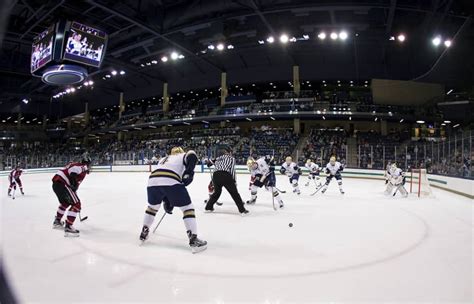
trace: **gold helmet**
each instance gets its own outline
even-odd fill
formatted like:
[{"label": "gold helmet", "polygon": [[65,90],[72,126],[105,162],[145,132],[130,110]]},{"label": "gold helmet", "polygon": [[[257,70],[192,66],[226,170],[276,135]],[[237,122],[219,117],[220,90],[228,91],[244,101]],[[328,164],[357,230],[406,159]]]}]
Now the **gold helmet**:
[{"label": "gold helmet", "polygon": [[331,165],[334,165],[336,161],[336,157],[335,156],[331,156],[330,159],[330,161],[329,161]]},{"label": "gold helmet", "polygon": [[312,163],[312,160],[311,159],[307,159],[306,164],[308,164]]},{"label": "gold helmet", "polygon": [[174,147],[171,149],[171,153],[169,154],[174,155],[184,153],[185,153],[184,149],[183,148],[178,146],[179,147]]},{"label": "gold helmet", "polygon": [[249,169],[251,169],[254,163],[255,163],[255,159],[254,161],[253,157],[250,156],[248,159],[246,164]]},{"label": "gold helmet", "polygon": [[285,160],[286,163],[289,164],[292,162],[292,157],[291,156],[287,156]]}]

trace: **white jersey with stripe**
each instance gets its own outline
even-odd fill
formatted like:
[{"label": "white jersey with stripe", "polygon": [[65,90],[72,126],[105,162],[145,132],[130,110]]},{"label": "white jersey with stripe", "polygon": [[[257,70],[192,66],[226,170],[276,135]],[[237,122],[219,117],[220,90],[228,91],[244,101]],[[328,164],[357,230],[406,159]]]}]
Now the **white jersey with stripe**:
[{"label": "white jersey with stripe", "polygon": [[316,163],[312,162],[308,163],[306,163],[305,166],[309,171],[310,173],[315,174],[319,173],[320,169],[318,165]]},{"label": "white jersey with stripe", "polygon": [[270,172],[270,168],[266,161],[264,157],[260,158],[256,161],[256,166],[254,166],[252,172],[252,176],[254,176],[258,174],[262,174],[260,175],[265,176]]},{"label": "white jersey with stripe", "polygon": [[182,177],[186,169],[186,159],[189,154],[196,154],[191,150],[186,153],[181,153],[167,156],[162,158],[158,163],[155,170],[150,175],[148,183],[148,187],[153,186],[170,186],[182,183]]},{"label": "white jersey with stripe", "polygon": [[290,177],[294,175],[295,174],[299,174],[298,171],[298,166],[296,163],[292,162],[288,164],[289,163],[285,162],[280,166],[285,169],[285,174]]},{"label": "white jersey with stripe", "polygon": [[326,166],[326,173],[330,174],[331,175],[335,175],[340,171],[342,171],[343,167],[341,163],[336,161],[334,165],[333,165],[330,163],[329,162]]}]

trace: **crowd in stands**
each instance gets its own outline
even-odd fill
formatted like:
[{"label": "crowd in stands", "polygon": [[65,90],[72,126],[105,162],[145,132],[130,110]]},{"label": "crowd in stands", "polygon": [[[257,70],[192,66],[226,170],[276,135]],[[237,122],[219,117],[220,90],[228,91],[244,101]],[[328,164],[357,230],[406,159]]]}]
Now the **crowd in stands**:
[{"label": "crowd in stands", "polygon": [[[292,128],[272,128],[268,126],[255,127],[247,131],[241,130],[238,126],[232,125],[224,128],[190,128],[168,132],[157,132],[146,134],[139,132],[130,133],[126,140],[117,141],[114,133],[99,139],[90,137],[88,145],[82,144],[82,140],[71,139],[67,140],[5,145],[3,149],[2,161],[5,168],[18,163],[28,167],[54,167],[61,166],[72,160],[78,160],[83,152],[87,150],[92,156],[94,165],[127,164],[143,164],[157,160],[166,155],[171,148],[178,145],[195,150],[201,160],[207,158],[216,156],[218,145],[225,144],[232,147],[238,164],[245,164],[249,156],[258,157],[266,155],[273,155],[277,163],[282,163],[286,156],[295,155],[300,136],[294,134]],[[349,135],[345,130],[312,129],[308,135],[306,141],[301,143],[298,162],[302,167],[307,159],[311,159],[322,165],[334,154],[340,162],[347,163],[346,156],[351,157],[348,151],[347,139],[351,136],[356,138],[356,144],[353,153],[357,154],[355,163],[350,166],[371,169],[384,169],[389,162],[396,162],[398,166],[407,171],[411,168],[426,168],[429,173],[467,177],[473,177],[471,164],[474,157],[469,138],[463,140],[439,142],[410,142],[409,134],[392,131],[385,137],[375,132],[358,132]]]},{"label": "crowd in stands", "polygon": [[332,130],[312,129],[302,150],[303,154],[299,156],[301,162],[311,159],[321,165],[321,164],[325,165],[324,162],[328,160],[330,156],[335,156],[340,161],[344,163],[346,162],[346,158],[347,144],[346,145],[347,133],[342,129]]}]

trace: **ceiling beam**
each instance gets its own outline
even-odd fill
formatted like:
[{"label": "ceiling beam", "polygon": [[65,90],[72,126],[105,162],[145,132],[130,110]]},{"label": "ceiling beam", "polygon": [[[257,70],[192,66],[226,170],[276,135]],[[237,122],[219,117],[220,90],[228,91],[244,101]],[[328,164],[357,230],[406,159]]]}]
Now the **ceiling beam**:
[{"label": "ceiling beam", "polygon": [[145,24],[140,21],[130,17],[120,12],[98,3],[94,0],[85,0],[89,3],[95,5],[105,11],[116,16],[136,25],[136,26],[141,28],[149,32],[154,35],[158,38],[162,39],[174,46],[189,56],[194,57],[207,63],[211,66],[222,72],[224,69],[207,59],[197,55],[192,51],[171,39],[161,34],[161,33]]},{"label": "ceiling beam", "polygon": [[386,34],[389,34],[391,31],[393,23],[395,13],[396,3],[398,1],[394,0],[390,0],[390,6],[386,24]]},{"label": "ceiling beam", "polygon": [[[269,22],[255,2],[255,0],[250,0],[250,4],[255,13],[256,13],[267,28],[275,39],[278,39],[278,36],[274,29]],[[285,54],[291,61],[292,65],[296,64],[295,63],[295,60],[291,54],[290,54],[286,48],[283,48]]]},{"label": "ceiling beam", "polygon": [[54,11],[58,8],[63,4],[65,0],[61,0],[61,1],[49,10],[49,11],[45,13],[30,26],[20,37],[20,39],[22,39],[35,27],[47,17]]}]

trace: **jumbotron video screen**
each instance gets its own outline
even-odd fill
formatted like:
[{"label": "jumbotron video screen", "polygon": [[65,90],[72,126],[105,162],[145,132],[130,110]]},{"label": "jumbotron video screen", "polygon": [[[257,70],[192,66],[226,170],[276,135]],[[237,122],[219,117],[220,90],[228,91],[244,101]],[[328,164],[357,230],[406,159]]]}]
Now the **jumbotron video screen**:
[{"label": "jumbotron video screen", "polygon": [[67,32],[66,41],[63,58],[72,61],[96,67],[99,67],[104,56],[107,38],[106,33],[97,29],[73,21],[70,30]]},{"label": "jumbotron video screen", "polygon": [[52,55],[53,41],[55,33],[54,28],[54,24],[40,34],[34,38],[32,45],[31,62],[31,67],[30,65],[31,73],[39,69],[52,60]]}]

